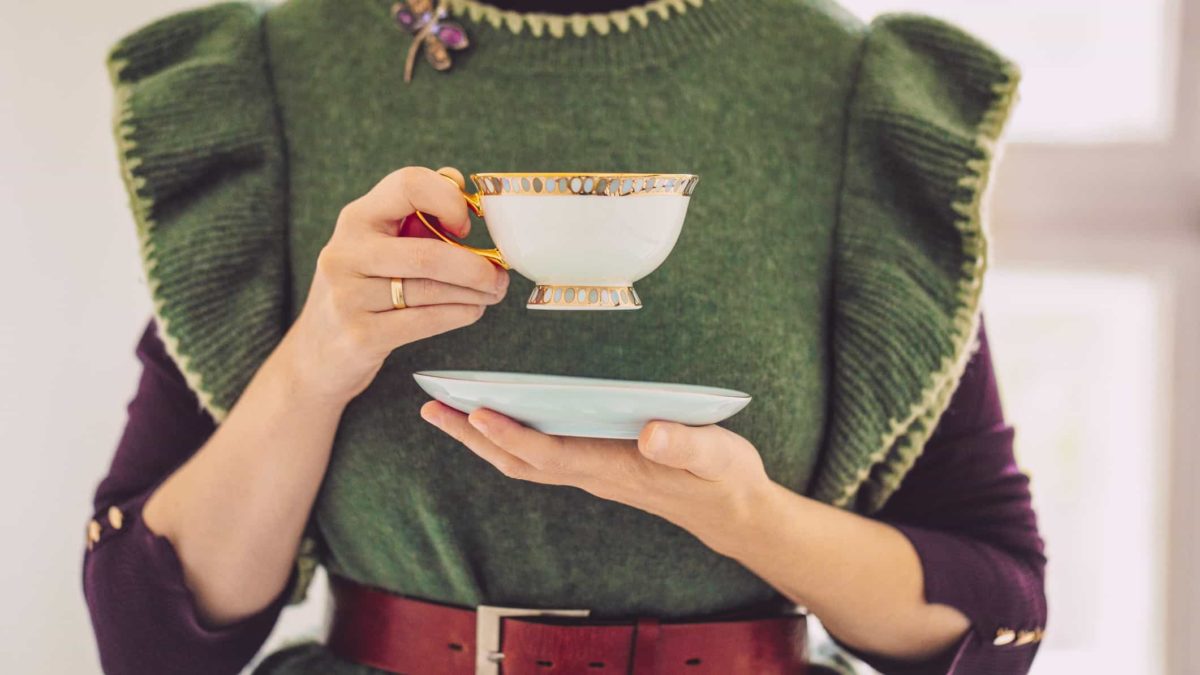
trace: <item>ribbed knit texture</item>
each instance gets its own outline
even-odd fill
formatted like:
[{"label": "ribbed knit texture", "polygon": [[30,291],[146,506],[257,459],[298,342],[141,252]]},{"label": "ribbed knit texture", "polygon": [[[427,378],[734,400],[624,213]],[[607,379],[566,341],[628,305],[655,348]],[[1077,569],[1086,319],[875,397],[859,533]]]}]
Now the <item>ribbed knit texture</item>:
[{"label": "ribbed knit texture", "polygon": [[[871,28],[849,114],[846,169],[836,247],[834,317],[835,375],[832,382],[832,412],[825,467],[812,487],[818,499],[871,512],[880,508],[913,463],[946,406],[969,357],[968,348],[977,329],[979,296],[988,254],[981,216],[995,147],[1012,104],[1018,77],[1015,67],[957,28],[921,17],[897,15],[878,20]],[[875,448],[867,457],[840,448]]]},{"label": "ribbed knit texture", "polygon": [[[400,79],[408,40],[389,21],[386,2],[371,0],[293,0],[263,13],[232,3],[170,17],[127,38],[113,50],[120,143],[159,320],[170,352],[204,403],[218,418],[228,410],[303,303],[315,262],[341,207],[400,165],[457,166],[463,170],[580,170],[691,172],[702,175],[677,247],[660,269],[636,285],[646,304],[639,312],[530,312],[523,308],[531,283],[515,276],[508,298],[474,326],[399,349],[390,357],[372,386],[347,408],[315,513],[322,562],[336,573],[393,591],[452,603],[589,607],[601,615],[691,616],[778,603],[778,594],[739,565],[714,554],[685,532],[652,516],[572,490],[510,481],[416,416],[426,398],[410,378],[414,370],[441,368],[509,370],[693,383],[742,389],[756,400],[726,425],[756,444],[774,480],[823,500],[869,512],[884,503],[919,452],[958,381],[975,327],[986,252],[980,214],[991,156],[1016,81],[1011,65],[959,30],[922,17],[888,17],[866,28],[831,4],[790,0],[670,2],[667,10],[600,20],[585,18],[580,32],[535,32],[528,21],[462,16],[473,45],[443,74],[420,62],[410,86]],[[353,672],[319,654],[273,660],[275,672]],[[487,242],[482,224],[469,239]]]},{"label": "ribbed knit texture", "polygon": [[117,137],[126,181],[131,197],[156,316],[169,350],[209,410],[221,419],[251,378],[255,366],[270,353],[286,324],[286,275],[285,180],[282,144],[267,83],[267,65],[254,15],[245,9],[229,8],[194,13],[148,27],[113,49],[109,65],[117,88]]}]

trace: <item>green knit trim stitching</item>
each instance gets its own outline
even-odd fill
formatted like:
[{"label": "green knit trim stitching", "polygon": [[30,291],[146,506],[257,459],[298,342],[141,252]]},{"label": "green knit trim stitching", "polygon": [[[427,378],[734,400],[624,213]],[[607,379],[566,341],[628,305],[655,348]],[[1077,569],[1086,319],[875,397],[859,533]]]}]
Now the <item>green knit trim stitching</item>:
[{"label": "green knit trim stitching", "polygon": [[966,161],[966,173],[959,181],[959,185],[970,190],[971,199],[952,203],[951,208],[961,216],[954,224],[963,236],[965,260],[957,294],[958,306],[953,318],[952,353],[941,361],[939,370],[933,373],[931,381],[905,418],[891,420],[877,451],[871,454],[852,482],[846,485],[833,504],[840,507],[846,507],[880,464],[884,470],[879,477],[879,487],[864,508],[869,513],[882,508],[921,454],[937,421],[947,408],[975,348],[981,313],[980,303],[983,279],[988,266],[987,208],[992,188],[991,175],[1001,153],[1001,137],[1016,101],[1020,72],[1015,66],[1009,65],[1004,68],[1004,77],[992,87],[996,98],[976,126],[975,144],[983,158]]},{"label": "green knit trim stitching", "polygon": [[556,39],[564,37],[568,29],[577,37],[584,37],[593,32],[602,36],[610,34],[614,28],[621,33],[627,33],[634,23],[643,28],[649,26],[650,16],[655,15],[665,21],[671,18],[673,9],[677,14],[685,14],[689,6],[698,8],[702,6],[705,0],[653,0],[642,5],[610,12],[566,15],[532,12],[526,13],[502,9],[474,0],[448,0],[448,8],[456,15],[465,15],[475,22],[485,22],[497,29],[506,28],[514,34],[519,34],[527,27],[536,38],[548,34]]},{"label": "green knit trim stitching", "polygon": [[118,149],[119,163],[124,184],[130,197],[131,207],[137,226],[140,256],[151,297],[153,315],[166,350],[183,375],[188,386],[195,393],[204,409],[218,422],[224,419],[228,411],[214,402],[214,393],[205,388],[201,374],[192,368],[189,357],[182,352],[180,344],[163,312],[165,300],[160,293],[160,280],[156,274],[158,259],[151,233],[156,224],[152,216],[154,204],[152,199],[143,196],[146,180],[136,173],[143,160],[136,155],[137,144],[134,138],[136,127],[133,122],[135,114],[132,105],[133,86],[122,81],[121,74],[130,62],[125,59],[113,59],[108,65],[115,93],[114,135]]},{"label": "green knit trim stitching", "polygon": [[317,549],[317,541],[314,535],[305,534],[300,541],[295,563],[294,584],[290,589],[287,604],[292,605],[300,604],[307,599],[309,590],[315,577],[318,568],[321,564],[319,551]]}]

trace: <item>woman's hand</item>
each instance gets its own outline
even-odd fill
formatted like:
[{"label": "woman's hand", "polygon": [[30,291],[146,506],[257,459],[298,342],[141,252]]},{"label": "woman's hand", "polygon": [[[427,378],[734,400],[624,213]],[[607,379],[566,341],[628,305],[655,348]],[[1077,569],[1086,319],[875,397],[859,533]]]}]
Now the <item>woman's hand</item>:
[{"label": "woman's hand", "polygon": [[495,412],[481,408],[467,416],[440,403],[432,401],[421,408],[421,416],[455,438],[507,476],[546,484],[573,486],[659,516],[683,528],[718,553],[737,560],[792,601],[811,610],[843,642],[864,651],[900,660],[920,661],[945,652],[970,628],[967,618],[955,608],[925,602],[922,563],[906,537],[891,526],[808,499],[768,479],[758,452],[747,440],[718,426],[693,427],[658,421],[647,424],[636,442],[547,436]]},{"label": "woman's hand", "polygon": [[771,486],[757,450],[746,439],[719,426],[692,427],[658,420],[645,425],[637,441],[609,440],[544,435],[492,410],[479,409],[468,416],[434,400],[421,408],[422,417],[456,439],[508,477],[545,484],[575,486],[603,499],[615,501],[655,514],[688,530],[718,552],[728,551],[748,518],[754,517],[755,503]]},{"label": "woman's hand", "polygon": [[[499,302],[507,288],[508,274],[477,255],[429,237],[404,236],[405,219],[418,209],[434,215],[450,230],[463,236],[470,228],[465,203],[454,184],[429,169],[410,167],[391,173],[366,194],[343,208],[332,237],[320,255],[308,299],[297,321],[259,370],[211,438],[150,496],[142,513],[147,526],[172,542],[202,616],[212,625],[230,624],[259,612],[281,593],[290,575],[306,521],[328,464],[333,439],[346,404],[372,381],[386,356],[397,347],[477,321],[487,306]],[[390,279],[403,278],[406,309],[392,307]],[[455,170],[442,171],[461,185],[463,177]]]},{"label": "woman's hand", "polygon": [[[461,186],[464,180],[458,170],[406,167],[389,174],[368,193],[343,207],[332,236],[320,254],[307,302],[285,340],[288,361],[302,390],[334,402],[344,402],[360,393],[374,378],[387,354],[400,346],[476,322],[488,306],[498,303],[507,292],[508,273],[480,257],[414,229],[413,236],[400,236],[406,219],[418,209],[437,217],[443,226],[462,237],[471,229],[466,204],[448,176]],[[402,279],[406,309],[396,310],[392,305],[390,289],[391,278]]]}]

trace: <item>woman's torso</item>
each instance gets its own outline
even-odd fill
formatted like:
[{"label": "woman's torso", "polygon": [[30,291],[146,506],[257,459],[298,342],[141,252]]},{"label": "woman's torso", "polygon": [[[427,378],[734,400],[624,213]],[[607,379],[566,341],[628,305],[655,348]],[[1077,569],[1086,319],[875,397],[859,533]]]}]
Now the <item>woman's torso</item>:
[{"label": "woman's torso", "polygon": [[[287,154],[292,308],[302,307],[316,258],[341,208],[391,170],[406,165],[455,166],[466,172],[489,170],[690,172],[702,176],[677,246],[662,267],[637,285],[646,306],[637,312],[531,312],[523,307],[532,284],[515,276],[506,300],[469,328],[404,347],[391,355],[374,383],[347,409],[315,513],[326,565],[332,572],[395,592],[460,604],[588,607],[600,614],[694,615],[752,606],[778,597],[765,583],[665,520],[573,490],[509,480],[417,416],[426,397],[410,376],[417,370],[448,368],[532,372],[713,385],[747,391],[755,401],[725,425],[756,445],[773,480],[803,492],[818,458],[826,411],[831,246],[839,187],[844,116],[858,40],[837,15],[784,0],[749,3],[713,1],[670,19],[579,38],[535,37],[465,21],[474,45],[444,75],[419,62],[413,83],[404,85],[401,74],[408,41],[390,22],[382,1],[294,0],[271,11],[264,25]],[[485,242],[480,222],[470,241]]]}]

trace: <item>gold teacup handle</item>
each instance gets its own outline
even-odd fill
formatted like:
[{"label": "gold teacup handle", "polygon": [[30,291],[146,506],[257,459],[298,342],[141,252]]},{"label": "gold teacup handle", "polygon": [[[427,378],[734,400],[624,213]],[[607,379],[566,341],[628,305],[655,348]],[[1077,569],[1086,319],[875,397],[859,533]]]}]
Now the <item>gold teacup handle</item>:
[{"label": "gold teacup handle", "polygon": [[[470,246],[455,239],[431,222],[423,212],[416,210],[415,214],[423,225],[432,233],[443,241],[485,258],[506,270],[512,269],[510,265],[506,262],[498,248],[481,248]],[[469,208],[476,216],[483,217],[483,211],[480,195],[467,193],[459,187],[457,181],[443,174],[438,174],[442,177],[454,184],[459,190]]]}]

